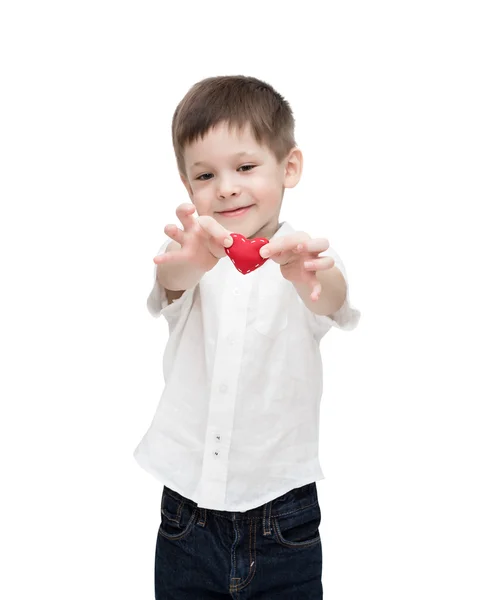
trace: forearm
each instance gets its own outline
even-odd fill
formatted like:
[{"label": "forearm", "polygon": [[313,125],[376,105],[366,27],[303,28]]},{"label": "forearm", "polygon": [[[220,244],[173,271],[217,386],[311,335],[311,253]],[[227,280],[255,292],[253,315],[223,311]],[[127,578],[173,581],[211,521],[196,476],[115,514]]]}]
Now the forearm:
[{"label": "forearm", "polygon": [[340,270],[336,266],[324,271],[320,271],[316,272],[316,277],[321,285],[321,292],[318,300],[314,301],[311,298],[311,286],[308,284],[294,284],[299,295],[306,306],[315,314],[328,316],[334,313],[342,307],[346,298],[347,289],[345,280]]},{"label": "forearm", "polygon": [[[171,262],[157,265],[157,279],[159,283],[169,290],[176,291],[183,291],[192,288],[198,283],[205,273],[205,270],[189,263],[183,263]],[[182,247],[176,242],[172,241],[167,247],[166,252],[177,250]]]}]

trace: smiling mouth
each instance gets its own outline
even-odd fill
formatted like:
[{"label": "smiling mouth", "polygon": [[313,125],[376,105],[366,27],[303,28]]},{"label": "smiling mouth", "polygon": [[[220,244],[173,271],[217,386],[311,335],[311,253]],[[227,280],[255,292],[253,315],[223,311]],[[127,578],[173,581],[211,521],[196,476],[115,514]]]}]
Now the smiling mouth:
[{"label": "smiling mouth", "polygon": [[218,213],[222,216],[227,217],[234,217],[242,215],[248,211],[251,207],[253,205],[248,205],[250,206],[242,207],[237,209],[226,211],[222,211]]}]

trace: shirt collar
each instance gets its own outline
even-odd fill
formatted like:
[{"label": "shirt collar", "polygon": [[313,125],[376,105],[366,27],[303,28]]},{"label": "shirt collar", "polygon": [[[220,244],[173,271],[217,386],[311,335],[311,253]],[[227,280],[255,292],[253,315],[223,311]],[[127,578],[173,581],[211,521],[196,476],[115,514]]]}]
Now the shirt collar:
[{"label": "shirt collar", "polygon": [[271,240],[277,238],[277,237],[281,237],[294,233],[294,229],[292,227],[289,223],[285,221],[285,222],[279,224],[279,227],[275,234],[272,236]]}]

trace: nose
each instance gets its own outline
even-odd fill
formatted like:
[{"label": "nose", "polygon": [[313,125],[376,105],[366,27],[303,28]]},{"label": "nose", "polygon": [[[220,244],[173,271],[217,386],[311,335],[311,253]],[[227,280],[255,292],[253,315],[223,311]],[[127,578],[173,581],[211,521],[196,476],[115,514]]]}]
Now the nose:
[{"label": "nose", "polygon": [[239,187],[233,178],[227,178],[223,177],[218,181],[217,193],[219,198],[223,200],[227,198],[238,196],[240,191]]}]

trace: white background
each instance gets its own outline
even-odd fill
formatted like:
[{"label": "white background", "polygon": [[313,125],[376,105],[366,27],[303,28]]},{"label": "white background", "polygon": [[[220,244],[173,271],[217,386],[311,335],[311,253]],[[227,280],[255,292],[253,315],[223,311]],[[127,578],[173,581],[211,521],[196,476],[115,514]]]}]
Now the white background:
[{"label": "white background", "polygon": [[297,140],[305,155],[304,179],[286,195],[283,217],[299,229],[328,238],[348,267],[352,303],[363,312],[360,326],[352,333],[333,330],[322,343],[326,383],[321,412],[320,460],[326,476],[318,485],[322,513],[323,579],[326,600],[479,599],[478,386],[478,246],[478,21],[473,2],[414,1],[390,2],[154,2],[138,1],[26,2],[7,0],[0,10],[1,326],[1,450],[0,596],[6,600],[37,598],[56,600],[152,600],[154,555],[162,485],[138,467],[131,455],[150,423],[161,393],[165,323],[149,316],[145,304],[153,279],[153,257],[163,241],[163,225],[175,221],[174,208],[186,198],[175,168],[169,129],[174,108],[191,85],[203,77],[222,74],[250,74],[272,83],[292,104],[297,123]]}]

